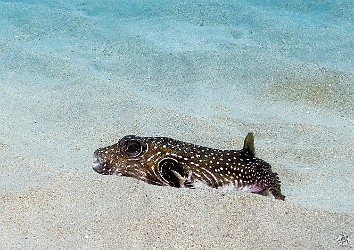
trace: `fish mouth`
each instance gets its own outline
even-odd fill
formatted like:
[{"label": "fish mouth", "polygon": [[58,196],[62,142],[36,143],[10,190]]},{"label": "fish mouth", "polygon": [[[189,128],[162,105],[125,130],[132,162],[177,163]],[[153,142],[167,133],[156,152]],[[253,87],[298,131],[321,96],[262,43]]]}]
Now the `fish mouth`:
[{"label": "fish mouth", "polygon": [[101,174],[106,174],[107,170],[105,169],[104,162],[100,156],[95,153],[94,155],[93,170],[98,173]]}]

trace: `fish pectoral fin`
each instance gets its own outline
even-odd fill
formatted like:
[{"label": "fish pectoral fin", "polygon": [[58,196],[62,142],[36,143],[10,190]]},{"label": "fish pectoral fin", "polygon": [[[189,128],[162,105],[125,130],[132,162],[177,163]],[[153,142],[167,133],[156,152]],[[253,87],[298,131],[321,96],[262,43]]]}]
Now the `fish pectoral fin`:
[{"label": "fish pectoral fin", "polygon": [[243,149],[246,150],[247,150],[252,153],[253,157],[254,156],[256,155],[254,143],[254,134],[251,132],[249,132],[246,137],[244,141],[244,144]]},{"label": "fish pectoral fin", "polygon": [[191,179],[191,171],[190,174],[189,173],[188,178],[182,177],[177,171],[173,170],[170,171],[178,178],[180,185],[180,187],[184,187],[192,189],[196,188],[195,187],[193,181]]}]

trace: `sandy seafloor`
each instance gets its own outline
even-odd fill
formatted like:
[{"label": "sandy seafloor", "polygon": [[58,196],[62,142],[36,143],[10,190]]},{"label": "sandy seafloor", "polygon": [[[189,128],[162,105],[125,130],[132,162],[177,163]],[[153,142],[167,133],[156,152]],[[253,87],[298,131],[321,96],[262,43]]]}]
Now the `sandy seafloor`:
[{"label": "sandy seafloor", "polygon": [[[0,249],[351,249],[354,243],[354,169],[354,111],[354,12],[353,1],[214,1],[210,0],[178,1],[107,0],[103,1],[28,0],[24,1],[0,1]],[[92,169],[92,156],[95,149],[117,142],[123,135],[166,136],[206,146],[227,149],[240,149],[245,135],[250,131],[254,131],[257,155],[270,163],[281,179],[285,202],[262,196],[231,191],[178,189],[153,186],[128,178],[98,175]]]}]

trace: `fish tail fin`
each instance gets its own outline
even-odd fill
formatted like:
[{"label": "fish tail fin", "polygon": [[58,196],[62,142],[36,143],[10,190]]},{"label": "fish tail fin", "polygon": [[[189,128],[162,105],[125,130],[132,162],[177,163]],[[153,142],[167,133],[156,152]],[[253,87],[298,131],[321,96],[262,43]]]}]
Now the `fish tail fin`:
[{"label": "fish tail fin", "polygon": [[270,190],[272,194],[275,198],[276,199],[282,200],[284,201],[286,196],[284,196],[281,192],[281,186],[279,178],[277,173],[273,173],[273,176],[272,185],[270,189]]},{"label": "fish tail fin", "polygon": [[256,155],[254,143],[254,134],[251,132],[249,132],[245,138],[244,143],[243,149],[248,151],[252,153],[254,157]]}]

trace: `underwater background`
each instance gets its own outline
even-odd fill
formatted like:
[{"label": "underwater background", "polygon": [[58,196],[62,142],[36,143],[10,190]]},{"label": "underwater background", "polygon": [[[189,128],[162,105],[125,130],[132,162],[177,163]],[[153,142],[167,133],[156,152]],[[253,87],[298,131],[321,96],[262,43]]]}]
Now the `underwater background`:
[{"label": "underwater background", "polygon": [[[99,1],[65,1],[28,0],[24,1],[0,1],[0,185],[1,189],[0,244],[2,249],[82,248],[87,249],[202,249],[209,248],[240,249],[311,248],[331,249],[344,246],[353,247],[354,189],[354,2],[302,0],[288,2],[265,0],[224,1],[210,0],[180,1],[105,0]],[[254,132],[257,155],[271,164],[273,170],[279,174],[286,200],[282,202],[252,194],[217,190],[187,190],[157,187],[122,177],[97,175],[92,169],[93,153],[97,148],[115,143],[126,134],[145,136],[165,136],[209,147],[225,149],[241,149],[246,133]]]}]

